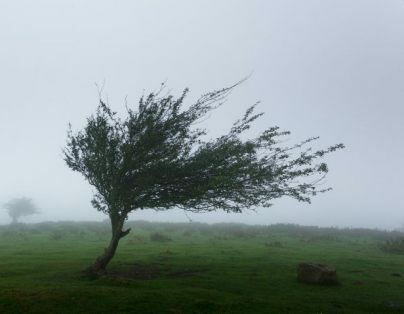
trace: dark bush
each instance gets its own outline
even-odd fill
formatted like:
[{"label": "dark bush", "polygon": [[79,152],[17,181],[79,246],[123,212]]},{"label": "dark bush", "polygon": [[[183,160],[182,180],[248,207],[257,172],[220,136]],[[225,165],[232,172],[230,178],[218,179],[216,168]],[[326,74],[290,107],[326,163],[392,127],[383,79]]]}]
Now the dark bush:
[{"label": "dark bush", "polygon": [[285,246],[279,241],[274,241],[272,242],[266,242],[265,245],[267,247],[272,247],[281,248]]},{"label": "dark bush", "polygon": [[132,236],[128,241],[129,244],[133,245],[138,244],[142,244],[146,243],[146,240],[144,236],[140,235],[132,235]]},{"label": "dark bush", "polygon": [[155,232],[150,235],[150,240],[153,242],[167,242],[172,241],[172,239],[166,235],[162,234],[158,232]]},{"label": "dark bush", "polygon": [[61,240],[64,236],[63,232],[58,230],[55,230],[51,232],[49,237],[50,237],[51,240]]},{"label": "dark bush", "polygon": [[404,254],[404,238],[398,238],[396,239],[388,240],[384,242],[380,245],[380,248],[384,251],[388,253]]},{"label": "dark bush", "polygon": [[191,230],[186,230],[183,232],[183,236],[186,237],[190,237],[194,235],[194,232]]}]

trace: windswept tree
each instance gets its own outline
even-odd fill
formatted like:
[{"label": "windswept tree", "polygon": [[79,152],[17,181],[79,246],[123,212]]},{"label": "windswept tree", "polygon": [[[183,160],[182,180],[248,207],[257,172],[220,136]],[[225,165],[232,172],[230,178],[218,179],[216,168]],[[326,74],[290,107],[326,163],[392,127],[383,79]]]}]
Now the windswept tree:
[{"label": "windswept tree", "polygon": [[7,211],[9,215],[12,219],[12,223],[18,223],[19,218],[35,214],[39,212],[37,208],[33,202],[32,199],[26,197],[22,197],[20,198],[16,198],[11,200],[7,203],[2,206],[7,210]]},{"label": "windswept tree", "polygon": [[236,121],[225,135],[212,139],[207,139],[207,131],[198,123],[222,103],[238,83],[230,87],[204,94],[195,103],[185,106],[184,101],[188,93],[188,88],[177,98],[171,95],[161,95],[163,90],[141,97],[136,110],[127,107],[125,117],[120,117],[110,109],[109,105],[101,100],[95,114],[89,117],[83,130],[76,132],[69,126],[67,145],[64,151],[65,161],[72,170],[80,172],[96,191],[91,205],[109,216],[112,228],[112,235],[109,245],[88,270],[93,273],[102,273],[114,255],[120,240],[129,233],[130,229],[124,231],[124,224],[130,212],[145,209],[166,210],[178,208],[194,212],[203,212],[220,210],[237,213],[257,207],[269,207],[272,200],[286,196],[308,203],[312,196],[329,190],[329,188],[319,188],[318,184],[329,170],[322,160],[325,155],[343,147],[342,143],[323,150],[312,150],[308,144],[318,139],[314,137],[290,146],[283,146],[281,139],[291,133],[275,127],[269,127],[254,138],[244,139],[244,133],[263,113],[255,113],[256,104],[249,108],[241,119]]}]

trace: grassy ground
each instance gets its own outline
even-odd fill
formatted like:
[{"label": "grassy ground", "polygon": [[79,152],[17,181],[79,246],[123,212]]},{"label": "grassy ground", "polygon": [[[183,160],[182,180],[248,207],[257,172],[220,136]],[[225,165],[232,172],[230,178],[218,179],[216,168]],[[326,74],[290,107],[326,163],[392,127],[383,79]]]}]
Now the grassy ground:
[{"label": "grassy ground", "polygon": [[[174,224],[154,224],[140,222],[132,224],[132,233],[121,242],[118,253],[109,267],[109,276],[94,280],[80,277],[80,271],[90,264],[106,245],[109,238],[109,228],[107,223],[67,223],[8,226],[0,227],[0,313],[234,313],[404,313],[404,254],[385,252],[379,247],[388,240],[404,236],[403,234],[364,230],[345,230],[279,225],[266,227],[237,225]],[[340,284],[336,286],[316,286],[297,283],[296,270],[298,262],[320,262],[336,266]]]}]

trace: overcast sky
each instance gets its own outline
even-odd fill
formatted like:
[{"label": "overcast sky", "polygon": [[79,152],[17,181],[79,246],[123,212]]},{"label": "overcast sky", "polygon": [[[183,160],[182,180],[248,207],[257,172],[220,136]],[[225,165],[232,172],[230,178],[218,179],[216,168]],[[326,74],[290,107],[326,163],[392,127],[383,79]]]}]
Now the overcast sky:
[{"label": "overcast sky", "polygon": [[[260,110],[267,114],[256,124],[256,132],[274,124],[293,132],[288,141],[296,142],[310,136],[321,135],[319,145],[326,146],[343,141],[347,148],[332,155],[328,160],[330,171],[326,182],[333,190],[314,199],[311,205],[289,200],[276,200],[273,207],[236,215],[221,213],[188,215],[195,221],[207,222],[230,221],[266,224],[281,222],[328,226],[395,228],[404,224],[404,203],[403,199],[404,157],[404,2],[400,0],[331,0],[167,1],[106,1],[0,0],[0,146],[0,204],[16,196],[31,196],[43,213],[23,220],[29,222],[45,220],[101,220],[106,217],[91,207],[92,189],[78,173],[73,173],[63,162],[61,150],[65,144],[67,125],[70,120],[76,130],[83,126],[86,118],[97,107],[98,93],[94,83],[105,84],[105,95],[116,111],[124,111],[124,97],[134,106],[143,91],[155,90],[165,79],[174,94],[179,94],[185,86],[191,89],[190,101],[205,92],[228,85],[253,72],[252,77],[233,92],[227,104],[214,113],[206,125],[214,136],[227,131],[231,124],[254,102],[261,100]],[[145,211],[130,215],[132,219],[189,221],[182,211],[161,212]],[[0,223],[8,223],[9,219],[4,211],[0,211]]]}]

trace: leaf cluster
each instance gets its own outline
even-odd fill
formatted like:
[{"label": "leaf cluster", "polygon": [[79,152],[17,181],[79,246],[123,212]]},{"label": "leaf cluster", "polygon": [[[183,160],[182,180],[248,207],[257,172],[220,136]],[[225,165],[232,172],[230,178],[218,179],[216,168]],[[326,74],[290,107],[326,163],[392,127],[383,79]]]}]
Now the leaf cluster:
[{"label": "leaf cluster", "polygon": [[230,212],[240,212],[245,209],[257,207],[269,207],[273,199],[287,196],[309,203],[312,196],[330,189],[318,187],[329,169],[323,160],[324,156],[344,147],[341,143],[322,150],[313,150],[307,145],[319,138],[314,137],[292,146],[284,146],[282,139],[291,133],[275,127],[268,128],[253,138],[245,140],[243,135],[262,114],[254,112],[257,104],[250,107],[242,118],[234,123],[228,133],[213,139],[206,139],[207,130],[196,126],[213,110],[224,103],[228,95],[238,84],[202,95],[196,102],[186,107],[184,101],[188,93],[188,88],[184,90],[180,97],[169,95],[162,95],[163,88],[140,99],[136,110],[127,107],[125,118],[121,118],[101,99],[96,113],[87,119],[87,123],[83,130],[74,133],[69,127],[67,145],[64,151],[65,162],[72,170],[80,172],[96,190],[92,203],[97,209],[109,214],[116,214],[126,217],[130,211],[147,208],[164,210],[177,207],[196,212],[220,209]]}]

